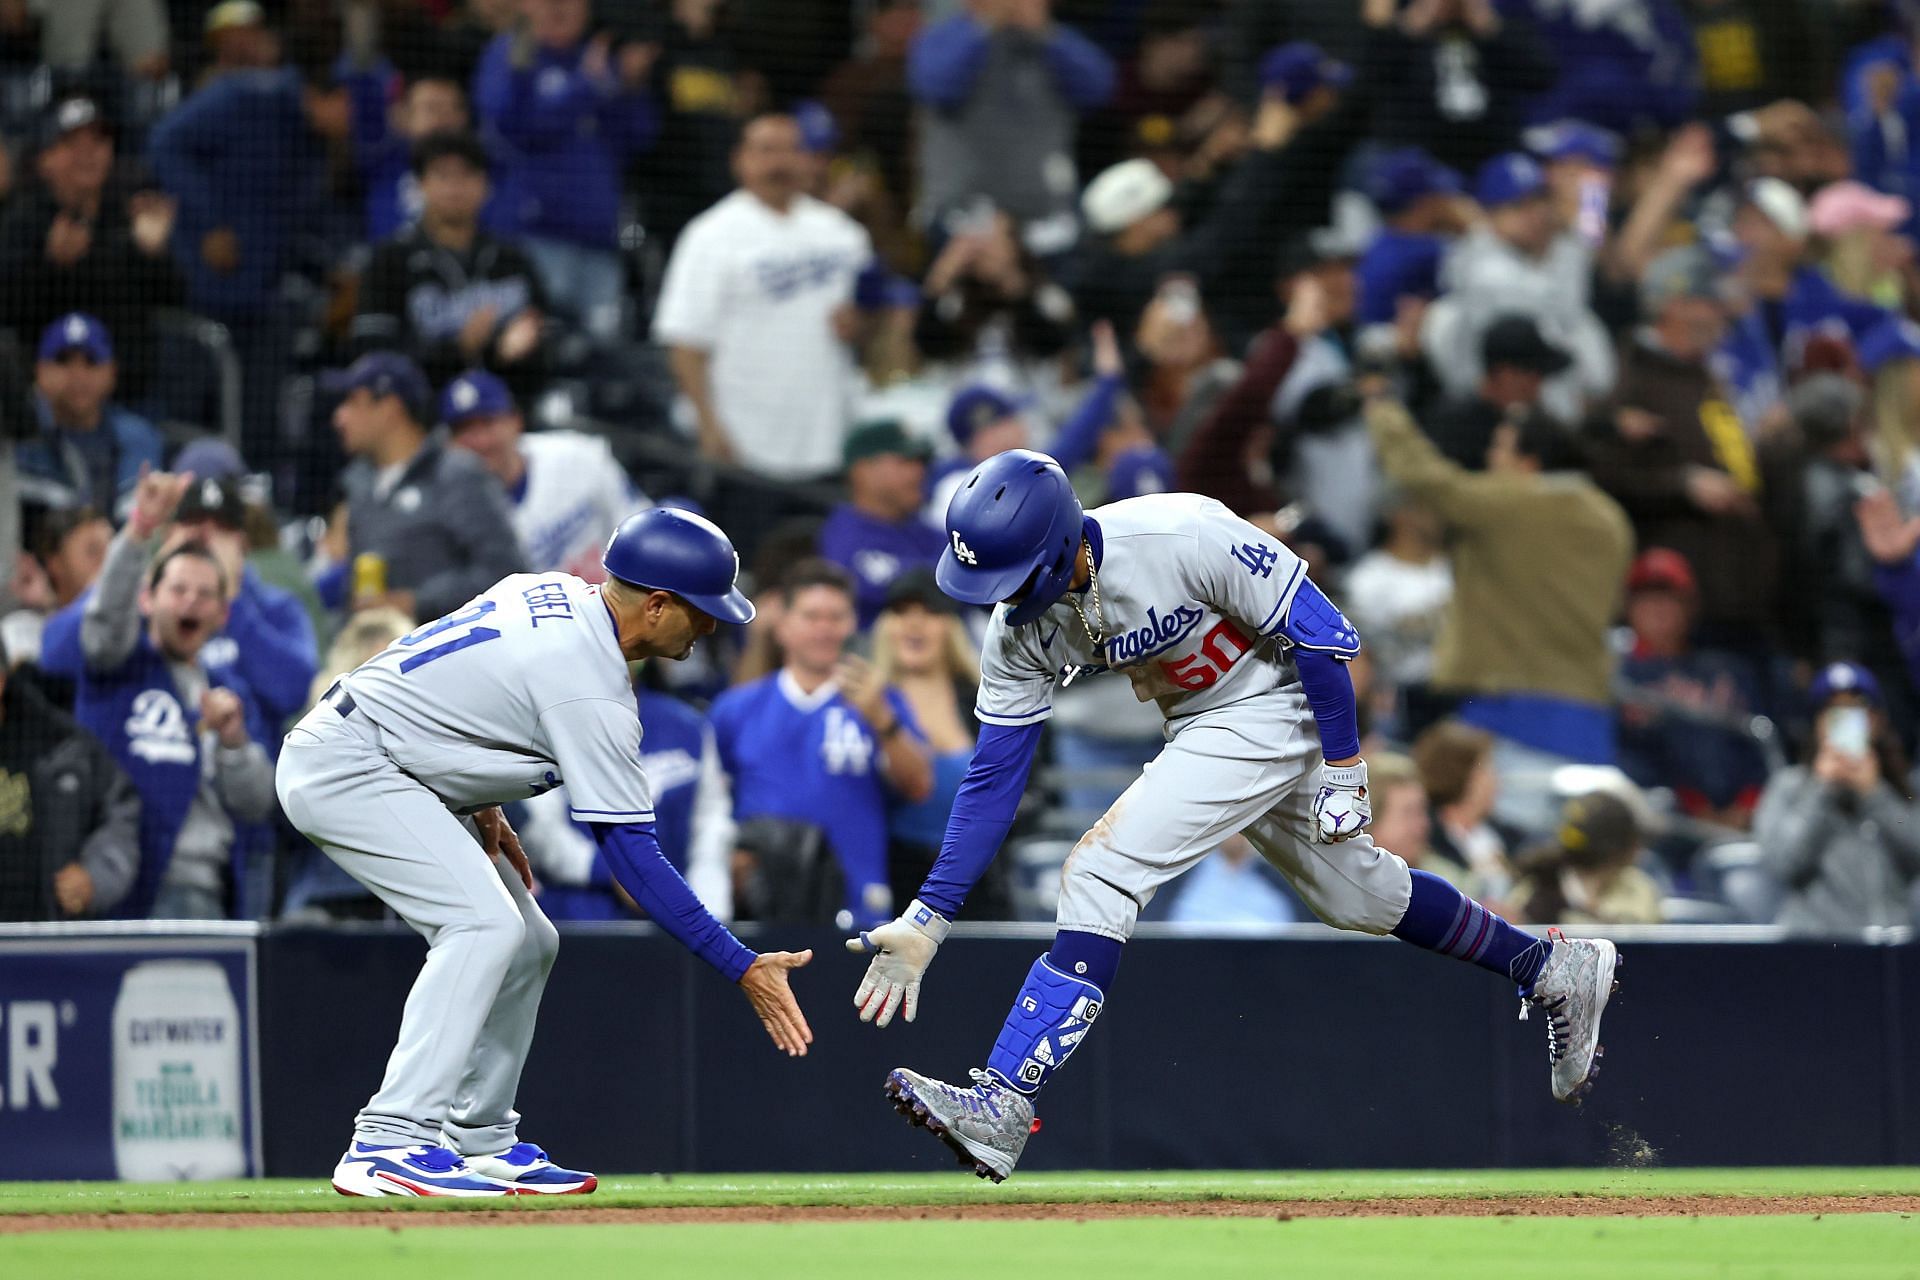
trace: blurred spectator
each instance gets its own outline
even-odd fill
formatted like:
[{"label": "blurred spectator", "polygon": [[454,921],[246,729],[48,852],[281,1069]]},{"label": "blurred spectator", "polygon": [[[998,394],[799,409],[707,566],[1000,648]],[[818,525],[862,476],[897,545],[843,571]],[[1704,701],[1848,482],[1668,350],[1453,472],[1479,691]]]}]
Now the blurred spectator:
[{"label": "blurred spectator", "polygon": [[256,0],[221,0],[207,10],[202,24],[203,38],[207,53],[206,64],[200,74],[199,88],[225,73],[271,68],[280,61],[282,46],[278,35],[268,26],[264,9]]},{"label": "blurred spectator", "polygon": [[[307,709],[309,688],[318,664],[316,636],[305,606],[296,594],[265,581],[248,561],[247,509],[237,479],[194,476],[180,500],[173,527],[158,549],[162,558],[177,546],[191,544],[205,548],[220,565],[227,588],[227,614],[218,634],[206,642],[209,665],[232,668],[245,680],[268,724],[277,727]],[[277,736],[269,749],[277,755]]]},{"label": "blurred spectator", "polygon": [[1467,698],[1459,714],[1502,738],[1501,751],[1519,767],[1541,767],[1564,758],[1606,763],[1614,755],[1609,702],[1613,662],[1606,641],[1632,551],[1632,532],[1623,511],[1586,477],[1559,469],[1566,447],[1555,428],[1533,421],[1497,430],[1485,473],[1470,473],[1440,455],[1401,406],[1375,398],[1368,415],[1386,474],[1410,495],[1432,506],[1448,528],[1456,588],[1435,652],[1435,687]]},{"label": "blurred spectator", "polygon": [[1274,870],[1260,858],[1246,837],[1237,833],[1225,839],[1217,849],[1203,858],[1182,880],[1167,918],[1170,923],[1212,926],[1289,924],[1301,919],[1293,899]]},{"label": "blurred spectator", "polygon": [[159,182],[180,202],[173,252],[186,279],[189,308],[226,324],[242,368],[244,438],[247,451],[263,459],[278,457],[278,395],[291,355],[290,319],[280,299],[281,278],[293,263],[296,237],[314,228],[327,181],[326,147],[348,133],[349,97],[326,73],[272,66],[231,71],[208,82],[153,128],[148,159]]},{"label": "blurred spectator", "polygon": [[1413,743],[1412,758],[1432,810],[1429,846],[1440,861],[1465,868],[1472,895],[1488,904],[1505,901],[1513,888],[1514,871],[1508,857],[1508,837],[1492,818],[1501,788],[1494,761],[1495,740],[1490,734],[1455,721],[1442,721],[1425,730]]},{"label": "blurred spectator", "polygon": [[118,370],[111,335],[96,317],[74,312],[50,323],[40,337],[31,402],[38,433],[19,440],[14,449],[22,498],[50,506],[88,506],[122,516],[143,468],[160,465],[163,449],[161,437],[144,418],[112,402]]},{"label": "blurred spectator", "polygon": [[9,281],[0,305],[0,322],[34,333],[59,316],[77,311],[98,315],[119,338],[124,396],[139,404],[152,391],[154,370],[153,309],[180,304],[184,283],[167,250],[178,210],[174,201],[158,191],[131,186],[115,179],[115,139],[97,102],[79,96],[55,103],[44,120],[34,170],[39,182],[28,185],[8,206],[0,230],[0,267]]},{"label": "blurred spectator", "polygon": [[[726,776],[722,770],[712,728],[696,708],[669,695],[642,687],[636,691],[642,732],[640,759],[647,775],[661,850],[710,912],[723,921],[732,918],[731,864],[735,833]],[[614,881],[589,827],[569,817],[564,785],[528,799],[519,830],[540,884],[539,903],[552,920],[622,920],[634,914],[630,900]]]},{"label": "blurred spectator", "polygon": [[1881,195],[1861,183],[1848,181],[1829,184],[1816,194],[1809,207],[1809,224],[1823,244],[1822,264],[1826,275],[1843,293],[1895,310],[1903,310],[1909,295],[1915,255],[1913,241],[1898,231],[1911,218],[1912,206],[1905,198]]},{"label": "blurred spectator", "polygon": [[1452,238],[1462,229],[1461,206],[1463,186],[1459,175],[1416,147],[1386,153],[1374,160],[1363,186],[1384,224],[1363,252],[1356,267],[1359,292],[1355,314],[1363,333],[1363,347],[1370,352],[1389,352],[1405,347],[1398,331],[1409,326],[1417,333],[1424,306],[1439,293],[1439,268]]},{"label": "blurred spectator", "polygon": [[1311,41],[1338,58],[1351,62],[1363,54],[1369,32],[1362,3],[1327,4],[1321,0],[1227,0],[1216,38],[1223,63],[1225,87],[1242,106],[1255,103],[1262,89],[1261,67],[1267,54],[1286,41]]},{"label": "blurred spectator", "polygon": [[[354,160],[365,188],[365,238],[374,243],[394,237],[422,217],[424,208],[416,151],[425,140],[439,134],[470,132],[472,123],[462,82],[441,75],[421,76],[402,83],[392,64],[381,58],[364,65],[350,65],[344,78],[352,96],[352,141]],[[476,147],[481,174],[486,172],[485,153]],[[395,101],[395,85],[401,86]]]},{"label": "blurred spectator", "polygon": [[1872,926],[1898,926],[1910,923],[1909,893],[1920,876],[1920,815],[1916,815],[1904,754],[1886,718],[1878,685],[1869,671],[1849,663],[1836,663],[1820,671],[1808,693],[1817,714],[1816,733],[1807,762],[1775,774],[1761,800],[1753,827],[1766,865],[1788,893],[1777,921],[1795,933],[1838,934]]},{"label": "blurred spectator", "polygon": [[1131,155],[1165,153],[1193,140],[1201,122],[1212,118],[1228,104],[1215,90],[1211,24],[1213,6],[1186,0],[1149,0],[1141,7],[1139,44],[1118,65],[1117,86],[1109,102],[1084,122],[1079,145],[1080,156],[1096,171]]},{"label": "blurred spectator", "polygon": [[434,69],[444,73],[461,85],[470,85],[487,48],[503,33],[510,33],[521,13],[520,0],[464,0],[447,6],[451,10],[439,26],[439,60]]},{"label": "blurred spectator", "polygon": [[1803,0],[1684,0],[1697,49],[1700,91],[1698,113],[1715,118],[1758,108],[1780,97],[1816,102],[1830,90],[1825,73],[1831,73],[1829,34],[1834,15],[1828,6]]},{"label": "blurred spectator", "polygon": [[93,508],[83,506],[30,510],[27,518],[26,550],[10,585],[11,595],[21,606],[0,619],[0,645],[4,646],[10,667],[40,662],[42,637],[47,617],[72,605],[98,576],[114,529],[110,522]]},{"label": "blurred spectator", "polygon": [[1108,56],[1076,30],[1052,20],[1052,0],[965,0],[964,10],[922,29],[911,46],[908,69],[909,90],[924,109],[920,119],[920,203],[928,223],[938,226],[948,213],[982,196],[1025,226],[1029,245],[1040,252],[1065,250],[1074,240],[1073,210],[1079,184],[1074,159],[1079,117],[1106,102],[1114,90],[1114,68]]},{"label": "blurred spectator", "polygon": [[1699,93],[1695,37],[1677,0],[1617,0],[1595,5],[1552,4],[1530,6],[1540,35],[1557,69],[1550,89],[1531,103],[1530,113],[1533,120],[1584,120],[1626,138],[1649,128],[1665,129],[1679,124],[1693,114]]},{"label": "blurred spectator", "polygon": [[895,581],[910,570],[933,567],[946,542],[942,531],[919,517],[926,488],[928,446],[910,437],[896,420],[881,420],[858,425],[846,439],[843,453],[848,499],[832,509],[819,533],[819,555],[847,570],[855,581],[859,628],[865,632],[878,616]]},{"label": "blurred spectator", "polygon": [[1543,169],[1530,157],[1514,151],[1491,159],[1475,174],[1474,196],[1486,211],[1486,221],[1451,247],[1442,269],[1443,299],[1427,309],[1422,337],[1429,360],[1449,391],[1460,395],[1476,385],[1484,373],[1479,354],[1486,330],[1500,317],[1518,313],[1534,320],[1547,340],[1573,357],[1569,370],[1548,380],[1542,403],[1564,424],[1579,420],[1588,397],[1604,396],[1614,385],[1616,366],[1612,339],[1589,303],[1595,253],[1592,245],[1574,232],[1560,228]]},{"label": "blurred spectator", "polygon": [[515,532],[531,572],[567,572],[593,583],[605,580],[602,553],[614,529],[628,516],[650,504],[637,491],[604,439],[575,431],[555,430],[527,433],[521,413],[504,383],[483,370],[470,370],[449,383],[441,397],[440,421],[449,429],[449,442],[476,455],[500,483],[513,507]]},{"label": "blurred spectator", "polygon": [[140,858],[140,800],[129,780],[98,740],[43,698],[30,683],[8,678],[15,656],[0,649],[0,921],[53,920],[112,915],[133,885]]},{"label": "blurred spectator", "polygon": [[176,473],[190,473],[198,479],[212,479],[230,483],[242,500],[239,529],[244,533],[246,571],[265,585],[296,599],[308,617],[311,638],[330,633],[332,621],[316,592],[305,560],[282,546],[279,519],[271,507],[264,478],[251,475],[240,453],[223,439],[202,436],[184,445],[170,464]]},{"label": "blurred spectator", "polygon": [[1572,357],[1543,337],[1539,325],[1531,316],[1515,313],[1496,317],[1480,337],[1481,378],[1473,390],[1448,396],[1422,417],[1422,427],[1447,459],[1468,470],[1483,471],[1496,431],[1504,425],[1539,420],[1546,426],[1541,400],[1547,381],[1571,368]]},{"label": "blurred spectator", "polygon": [[1728,316],[1714,264],[1704,249],[1674,249],[1654,262],[1641,282],[1642,312],[1649,320],[1627,346],[1608,417],[1597,424],[1588,444],[1588,464],[1597,482],[1626,508],[1641,546],[1673,547],[1692,566],[1701,584],[1697,622],[1707,645],[1750,651],[1764,644],[1773,614],[1774,539],[1760,508],[1762,473],[1755,449],[1711,363],[1727,332]]},{"label": "blurred spectator", "polygon": [[1893,633],[1905,661],[1910,685],[1920,689],[1920,554],[1920,517],[1905,517],[1894,494],[1885,489],[1876,489],[1859,498],[1853,509],[1865,548],[1874,561],[1874,583],[1893,618]]},{"label": "blurred spectator", "polygon": [[469,133],[437,133],[420,141],[412,156],[422,208],[418,219],[376,250],[366,273],[351,331],[355,351],[400,350],[411,356],[433,382],[443,383],[463,368],[479,364],[521,384],[522,393],[535,390],[542,363],[544,294],[532,263],[518,248],[481,230],[480,215],[489,191],[485,152]]},{"label": "blurred spectator", "polygon": [[1433,819],[1426,787],[1415,761],[1394,751],[1373,755],[1369,761],[1369,783],[1374,815],[1370,831],[1376,845],[1397,855],[1412,868],[1429,872],[1462,889],[1469,884],[1469,873],[1463,865],[1435,851],[1432,844]]},{"label": "blurred spectator", "polygon": [[59,71],[82,72],[90,70],[104,46],[111,50],[113,62],[129,75],[158,81],[169,70],[169,32],[167,7],[163,0],[60,0],[42,6],[42,61]]},{"label": "blurred spectator", "polygon": [[756,94],[724,21],[722,0],[673,0],[667,8],[659,58],[652,72],[663,100],[659,141],[642,162],[648,232],[669,247],[692,218],[728,193],[733,184],[729,161],[742,123]]},{"label": "blurred spectator", "polygon": [[867,233],[844,214],[802,192],[805,175],[798,128],[791,116],[765,115],[747,123],[733,161],[740,187],[690,223],[673,249],[655,316],[654,339],[668,346],[677,384],[693,410],[701,454],[785,479],[818,478],[838,466],[846,426],[851,363],[842,340],[851,333],[853,280],[873,256]]},{"label": "blurred spectator", "polygon": [[[859,928],[889,918],[894,906],[887,873],[887,808],[892,797],[914,804],[927,798],[935,782],[928,749],[903,694],[881,682],[870,664],[846,652],[856,626],[854,583],[840,567],[817,559],[794,566],[783,585],[784,608],[777,629],[785,664],[778,672],[725,692],[710,712],[721,760],[732,784],[735,819],[743,825],[769,818],[784,826],[789,843],[803,842],[809,830],[821,834],[844,879],[844,907]],[[774,890],[748,861],[747,876],[762,882],[741,896],[740,871],[736,871],[736,902],[744,906]],[[758,857],[764,865],[774,861],[765,850]]]},{"label": "blurred spectator", "polygon": [[115,537],[84,615],[80,638],[86,664],[79,683],[76,718],[106,744],[141,796],[140,861],[137,882],[115,913],[134,918],[218,919],[228,916],[228,899],[243,899],[235,824],[261,822],[275,810],[273,767],[263,743],[270,733],[241,674],[212,664],[204,648],[225,625],[230,584],[218,557],[199,543],[183,543],[147,565],[155,536],[173,516],[191,479],[153,471],[142,478],[126,527]]},{"label": "blurred spectator", "polygon": [[971,216],[956,222],[944,248],[929,268],[922,286],[924,297],[914,329],[914,343],[925,360],[949,364],[972,375],[981,372],[980,365],[1022,386],[1032,379],[1031,362],[1049,360],[1061,354],[1072,341],[1075,309],[1071,295],[1048,279],[1035,258],[1021,247],[1013,221],[1005,213],[983,204]]},{"label": "blurred spectator", "polygon": [[[1250,517],[1274,512],[1283,502],[1272,464],[1272,404],[1299,357],[1304,328],[1315,319],[1290,315],[1254,340],[1238,379],[1217,398],[1207,414],[1187,438],[1176,460],[1179,487],[1216,498],[1240,515]],[[1310,292],[1299,295],[1303,306],[1314,302]]]},{"label": "blurred spectator", "polygon": [[522,25],[490,43],[476,72],[473,95],[478,116],[496,143],[503,219],[520,233],[554,304],[602,342],[617,336],[622,318],[626,268],[617,248],[622,173],[629,160],[654,142],[659,116],[647,82],[659,46],[628,40],[618,43],[610,30],[592,33],[591,0],[521,0]]},{"label": "blurred spectator", "polygon": [[1525,6],[1496,7],[1494,0],[1414,0],[1403,7],[1394,0],[1364,0],[1362,8],[1370,33],[1360,60],[1360,73],[1377,101],[1374,127],[1381,142],[1422,147],[1448,165],[1462,169],[1476,166],[1517,139],[1528,100],[1551,86],[1555,67],[1535,32]]},{"label": "blurred spectator", "polygon": [[1455,587],[1444,541],[1445,529],[1436,512],[1418,500],[1394,494],[1383,511],[1386,533],[1381,545],[1359,558],[1346,573],[1341,592],[1345,610],[1372,649],[1381,677],[1395,687],[1424,686],[1434,675],[1434,645],[1449,609]]},{"label": "blurred spectator", "polygon": [[1859,343],[1856,353],[1858,368],[1871,387],[1871,450],[1881,475],[1896,488],[1907,506],[1920,506],[1920,374],[1920,324],[1905,320],[1878,328]]},{"label": "blurred spectator", "polygon": [[1734,654],[1695,647],[1693,636],[1700,594],[1686,557],[1672,549],[1653,545],[1639,555],[1628,574],[1625,616],[1632,644],[1621,664],[1620,760],[1623,770],[1639,786],[1670,788],[1680,808],[1691,816],[1744,830],[1767,776],[1767,762],[1750,734],[1751,719],[1763,709],[1760,674],[1754,662]]},{"label": "blurred spectator", "polygon": [[904,199],[912,190],[913,157],[910,145],[913,123],[912,99],[907,84],[909,50],[923,23],[920,0],[879,0],[867,7],[867,38],[856,45],[854,53],[821,83],[819,96],[843,131],[846,150],[873,155],[887,190]]},{"label": "blurred spectator", "polygon": [[525,562],[501,486],[470,452],[452,449],[428,436],[425,422],[430,412],[430,390],[418,368],[402,355],[372,352],[329,380],[328,389],[344,397],[333,415],[345,449],[354,459],[342,476],[349,563],[368,553],[381,559],[385,590],[383,601],[419,622],[449,613],[505,576],[523,569]]},{"label": "blurred spectator", "polygon": [[944,528],[945,513],[953,495],[972,469],[992,456],[1010,449],[1031,447],[1031,433],[1027,417],[1032,408],[1031,402],[984,383],[964,385],[950,399],[946,416],[946,428],[961,452],[936,463],[930,471],[925,517],[927,524]]},{"label": "blurred spectator", "polygon": [[[902,574],[889,588],[883,611],[874,628],[872,650],[875,680],[899,693],[910,711],[910,725],[924,740],[931,762],[932,786],[918,802],[897,802],[888,809],[889,880],[896,901],[911,901],[939,855],[952,805],[976,744],[972,709],[979,677],[975,648],[952,600],[940,591],[929,570],[918,569]],[[970,897],[970,912],[977,905],[983,919],[1003,918],[1012,911],[1003,875],[989,872],[979,903]]]},{"label": "blurred spectator", "polygon": [[1526,923],[1591,925],[1658,924],[1664,920],[1660,889],[1654,879],[1634,864],[1642,850],[1642,836],[1630,807],[1617,796],[1601,791],[1571,799],[1564,805],[1553,840],[1523,853],[1517,861],[1519,878],[1512,892],[1516,919]]}]

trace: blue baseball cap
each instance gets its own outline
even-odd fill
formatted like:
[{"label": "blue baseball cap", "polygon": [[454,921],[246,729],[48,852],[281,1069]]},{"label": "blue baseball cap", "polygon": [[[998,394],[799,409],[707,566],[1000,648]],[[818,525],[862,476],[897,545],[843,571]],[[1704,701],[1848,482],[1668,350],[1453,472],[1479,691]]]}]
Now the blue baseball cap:
[{"label": "blue baseball cap", "polygon": [[1349,66],[1329,56],[1318,46],[1310,42],[1296,41],[1273,48],[1264,55],[1260,65],[1260,76],[1263,88],[1278,89],[1289,104],[1296,104],[1321,87],[1344,88],[1351,82],[1353,74]]},{"label": "blue baseball cap", "polygon": [[345,397],[360,389],[367,389],[376,397],[396,396],[400,398],[416,422],[425,423],[431,410],[432,396],[430,384],[414,361],[399,352],[377,351],[363,355],[344,370],[334,370],[322,375],[321,386],[328,394]]},{"label": "blue baseball cap", "polygon": [[1472,194],[1481,206],[1489,208],[1520,202],[1542,194],[1547,187],[1544,172],[1538,162],[1524,153],[1509,152],[1489,160],[1476,172]]},{"label": "blue baseball cap", "polygon": [[915,282],[889,269],[884,262],[875,259],[856,276],[853,289],[853,303],[859,309],[869,311],[918,306],[921,298],[920,288]]},{"label": "blue baseball cap", "polygon": [[1569,119],[1556,122],[1528,131],[1526,141],[1531,151],[1545,161],[1555,162],[1573,159],[1585,160],[1598,167],[1612,169],[1618,166],[1623,150],[1621,140],[1614,133],[1580,120]]},{"label": "blue baseball cap", "polygon": [[114,350],[110,334],[104,323],[96,317],[82,312],[72,312],[55,320],[44,329],[38,347],[38,360],[53,361],[72,351],[79,350],[96,363],[113,362]]},{"label": "blue baseball cap", "polygon": [[1119,455],[1109,467],[1107,500],[1114,501],[1150,494],[1174,492],[1178,490],[1171,460],[1163,449],[1149,445],[1128,450]]},{"label": "blue baseball cap", "polygon": [[951,399],[946,420],[949,431],[958,444],[965,446],[977,430],[1022,411],[1030,402],[990,386],[975,384],[963,388]]},{"label": "blue baseball cap", "polygon": [[1863,372],[1871,375],[1893,360],[1907,358],[1920,358],[1920,325],[1906,318],[1881,322],[1860,340],[1856,352],[1857,360]]},{"label": "blue baseball cap", "polygon": [[793,103],[790,113],[799,128],[803,150],[816,154],[830,153],[837,149],[841,136],[837,121],[830,110],[818,100],[803,100]]},{"label": "blue baseball cap", "polygon": [[189,473],[200,479],[224,479],[245,475],[246,468],[243,458],[229,442],[216,437],[203,437],[186,444],[174,458],[171,468],[174,472]]},{"label": "blue baseball cap", "polygon": [[1440,163],[1421,148],[1403,148],[1387,153],[1375,163],[1364,184],[1365,192],[1382,214],[1393,217],[1428,195],[1459,195],[1465,187],[1458,173]]},{"label": "blue baseball cap", "polygon": [[1823,705],[1839,694],[1856,694],[1875,706],[1882,705],[1881,687],[1875,676],[1863,666],[1853,662],[1841,661],[1832,663],[1821,669],[1810,685],[1808,692],[1809,702],[1816,707]]},{"label": "blue baseball cap", "polygon": [[509,389],[497,376],[483,369],[471,369],[459,375],[446,386],[440,398],[440,419],[449,426],[456,428],[470,419],[513,413],[517,407]]}]

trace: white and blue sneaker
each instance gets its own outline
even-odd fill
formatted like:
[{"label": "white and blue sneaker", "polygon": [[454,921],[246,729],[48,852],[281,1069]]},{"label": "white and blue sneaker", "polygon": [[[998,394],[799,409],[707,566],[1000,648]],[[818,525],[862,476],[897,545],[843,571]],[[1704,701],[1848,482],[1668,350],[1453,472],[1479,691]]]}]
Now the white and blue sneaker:
[{"label": "white and blue sneaker", "polygon": [[342,1195],[370,1197],[387,1196],[416,1197],[503,1197],[520,1193],[517,1187],[474,1172],[457,1153],[446,1147],[419,1145],[384,1146],[355,1140],[337,1165],[332,1177],[333,1188]]},{"label": "white and blue sneaker", "polygon": [[597,1188],[597,1177],[591,1173],[566,1169],[552,1163],[544,1150],[531,1142],[520,1142],[507,1150],[493,1155],[465,1157],[468,1168],[485,1177],[509,1185],[519,1194],[590,1194]]}]

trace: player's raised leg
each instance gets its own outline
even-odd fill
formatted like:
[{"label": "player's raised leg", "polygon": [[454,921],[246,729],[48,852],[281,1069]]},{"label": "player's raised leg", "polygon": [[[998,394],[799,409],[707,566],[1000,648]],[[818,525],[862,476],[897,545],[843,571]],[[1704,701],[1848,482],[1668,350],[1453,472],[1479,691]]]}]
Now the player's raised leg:
[{"label": "player's raised leg", "polygon": [[448,1146],[459,1152],[475,1172],[513,1185],[523,1194],[588,1194],[597,1188],[596,1175],[555,1165],[540,1146],[520,1140],[514,1102],[535,1031],[538,1007],[558,950],[559,935],[515,870],[502,858],[494,859],[498,876],[526,922],[524,936],[486,1019],[464,1075],[455,1092],[445,1131]]},{"label": "player's raised leg", "polygon": [[1600,1055],[1600,1017],[1616,984],[1618,957],[1611,941],[1538,936],[1515,927],[1438,876],[1409,868],[1399,857],[1374,845],[1367,832],[1332,845],[1318,841],[1309,788],[1301,788],[1245,832],[1256,848],[1281,871],[1317,916],[1334,927],[1394,936],[1422,948],[1463,960],[1513,981],[1521,991],[1523,1019],[1530,1008],[1539,1008],[1547,1017],[1553,1094],[1560,1101],[1575,1101],[1591,1088]]},{"label": "player's raised leg", "polygon": [[316,728],[314,716],[289,735],[278,765],[277,783],[283,808],[299,830],[429,940],[428,956],[405,1004],[399,1035],[382,1083],[356,1119],[352,1143],[334,1171],[333,1184],[342,1194],[470,1197],[514,1194],[514,1188],[471,1170],[458,1153],[442,1145],[442,1129],[482,1027],[527,932],[523,916],[473,837],[433,794],[405,774],[359,729],[330,714]]},{"label": "player's raised leg", "polygon": [[1125,941],[1156,891],[1293,789],[1315,748],[1296,722],[1277,716],[1262,726],[1205,714],[1185,726],[1077,845],[1064,866],[1054,945],[1030,969],[983,1068],[970,1072],[971,1085],[952,1084],[902,1068],[890,1073],[885,1089],[903,1115],[941,1137],[978,1175],[998,1182],[1010,1174],[1025,1148],[1034,1112],[1034,1098],[1083,1041],[1102,1011]]}]

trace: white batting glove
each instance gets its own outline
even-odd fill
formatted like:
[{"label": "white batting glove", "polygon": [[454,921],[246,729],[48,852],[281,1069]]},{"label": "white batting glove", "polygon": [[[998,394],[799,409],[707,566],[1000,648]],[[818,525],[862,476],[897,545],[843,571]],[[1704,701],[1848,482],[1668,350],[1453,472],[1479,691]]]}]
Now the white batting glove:
[{"label": "white batting glove", "polygon": [[845,941],[848,951],[874,957],[852,1000],[862,1021],[886,1027],[904,1004],[905,1021],[915,1021],[922,977],[949,932],[951,923],[916,898],[899,918]]},{"label": "white batting glove", "polygon": [[1324,843],[1336,843],[1352,838],[1368,828],[1372,815],[1367,786],[1368,774],[1365,760],[1346,766],[1335,766],[1323,763],[1312,808],[1317,828],[1317,838]]}]

